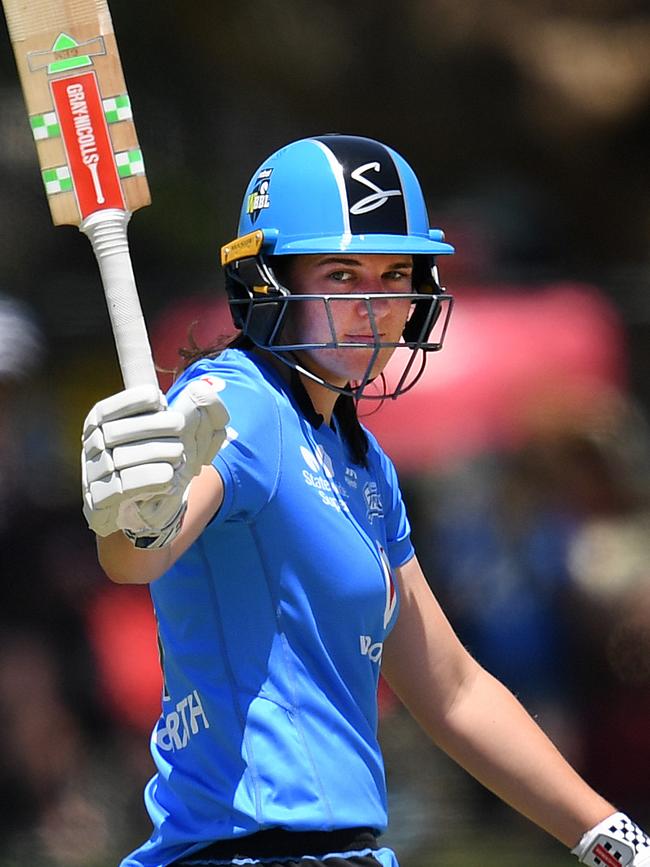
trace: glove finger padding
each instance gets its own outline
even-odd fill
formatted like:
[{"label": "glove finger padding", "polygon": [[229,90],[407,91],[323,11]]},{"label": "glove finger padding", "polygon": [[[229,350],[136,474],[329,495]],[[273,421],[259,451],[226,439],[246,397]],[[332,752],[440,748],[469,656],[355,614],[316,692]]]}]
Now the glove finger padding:
[{"label": "glove finger padding", "polygon": [[[112,449],[112,461],[116,470],[123,470],[130,467],[148,463],[151,459],[151,449],[149,441],[122,444]],[[182,441],[170,437],[169,439],[161,439],[156,441],[156,460],[167,462],[175,469],[182,465],[184,457],[184,449]]]},{"label": "glove finger padding", "polygon": [[114,504],[123,499],[142,499],[161,494],[172,489],[172,481],[175,469],[168,462],[160,462],[125,468],[120,472],[115,471],[94,481],[90,481],[88,486],[92,502],[96,508],[104,508]]},{"label": "glove finger padding", "polygon": [[[90,527],[101,537],[126,528],[125,503],[145,500],[176,492],[177,486],[173,484],[175,470],[184,464],[184,448],[180,437],[185,422],[182,414],[167,409],[166,399],[155,386],[146,385],[126,390],[96,403],[86,419],[83,432],[82,473],[84,500],[83,510]],[[182,491],[177,496],[172,511],[178,511],[182,497]]]},{"label": "glove finger padding", "polygon": [[158,440],[170,437],[178,437],[182,435],[184,426],[184,419],[182,414],[177,411],[167,409],[157,412],[104,422],[101,427],[105,446],[109,448],[138,441]]},{"label": "glove finger padding", "polygon": [[107,422],[117,419],[123,419],[131,416],[157,412],[167,407],[166,399],[160,390],[156,386],[148,384],[130,388],[97,402],[89,413],[85,420],[83,430],[83,439],[85,440],[91,431]]}]

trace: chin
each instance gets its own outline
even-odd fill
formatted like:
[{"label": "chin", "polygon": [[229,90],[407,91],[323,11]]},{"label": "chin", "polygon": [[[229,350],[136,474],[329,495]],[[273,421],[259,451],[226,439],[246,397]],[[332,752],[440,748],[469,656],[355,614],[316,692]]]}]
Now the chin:
[{"label": "chin", "polygon": [[329,371],[331,376],[345,377],[345,382],[362,382],[366,377],[369,379],[374,379],[382,373],[386,366],[391,354],[390,350],[385,350],[381,351],[374,365],[369,370],[368,366],[372,357],[372,351],[354,349],[348,351],[355,356],[344,361],[347,363],[342,363]]},{"label": "chin", "polygon": [[351,348],[334,350],[312,350],[305,353],[303,360],[307,367],[315,374],[335,386],[344,386],[349,382],[361,382],[367,377],[373,379],[381,374],[385,368],[392,354],[392,349],[381,350],[374,365],[368,375],[368,366],[372,358],[374,349]]}]

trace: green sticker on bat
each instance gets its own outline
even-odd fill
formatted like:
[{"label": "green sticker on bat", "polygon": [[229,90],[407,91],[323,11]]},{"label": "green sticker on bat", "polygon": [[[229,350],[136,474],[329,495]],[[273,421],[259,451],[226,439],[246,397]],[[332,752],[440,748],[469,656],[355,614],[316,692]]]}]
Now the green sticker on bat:
[{"label": "green sticker on bat", "polygon": [[[77,55],[52,62],[48,66],[48,75],[80,68],[92,65],[92,61],[89,55]],[[62,32],[57,38],[51,50],[56,53],[78,48],[80,44],[71,37]]]},{"label": "green sticker on bat", "polygon": [[144,164],[141,150],[138,147],[130,150],[116,153],[115,160],[120,178],[126,178],[144,174]]},{"label": "green sticker on bat", "polygon": [[73,188],[72,180],[69,168],[66,166],[49,168],[42,171],[42,175],[47,195],[53,195],[65,192],[71,192]]}]

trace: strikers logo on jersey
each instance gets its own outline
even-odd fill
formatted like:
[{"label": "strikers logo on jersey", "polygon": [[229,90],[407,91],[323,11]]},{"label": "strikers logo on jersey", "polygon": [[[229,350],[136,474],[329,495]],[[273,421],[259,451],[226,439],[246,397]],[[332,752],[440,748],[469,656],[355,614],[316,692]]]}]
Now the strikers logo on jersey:
[{"label": "strikers logo on jersey", "polygon": [[272,167],[261,171],[256,179],[253,189],[248,196],[246,210],[254,224],[262,210],[269,208],[271,202],[269,192],[270,181],[273,170]]},{"label": "strikers logo on jersey", "polygon": [[384,514],[382,501],[377,484],[374,482],[367,482],[363,488],[363,494],[366,506],[366,513],[367,519],[371,525],[376,517],[383,517]]}]

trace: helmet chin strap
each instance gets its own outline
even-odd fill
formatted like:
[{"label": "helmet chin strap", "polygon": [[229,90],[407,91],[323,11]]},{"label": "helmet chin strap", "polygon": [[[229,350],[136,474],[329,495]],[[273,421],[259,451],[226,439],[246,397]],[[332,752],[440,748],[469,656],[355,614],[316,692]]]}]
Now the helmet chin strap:
[{"label": "helmet chin strap", "polygon": [[337,386],[329,382],[322,376],[314,372],[299,359],[294,351],[280,351],[267,346],[265,350],[269,352],[285,365],[314,382],[338,394],[348,396],[357,399],[363,396],[362,391],[372,381],[369,377],[369,372],[375,360],[378,350],[373,351],[373,358],[360,384],[355,386],[349,383],[345,386]]},{"label": "helmet chin strap", "polygon": [[[284,364],[314,382],[338,394],[351,397],[355,400],[376,400],[394,399],[410,390],[420,378],[424,372],[427,360],[427,353],[421,350],[412,350],[412,354],[395,388],[390,393],[371,394],[367,393],[368,386],[372,384],[377,377],[370,377],[370,373],[381,349],[380,345],[373,349],[373,356],[368,364],[363,378],[354,385],[350,383],[342,387],[334,385],[305,366],[296,356],[295,352],[279,351],[269,347],[264,348]],[[412,380],[406,384],[407,378],[419,353],[421,357],[420,367]]]}]

